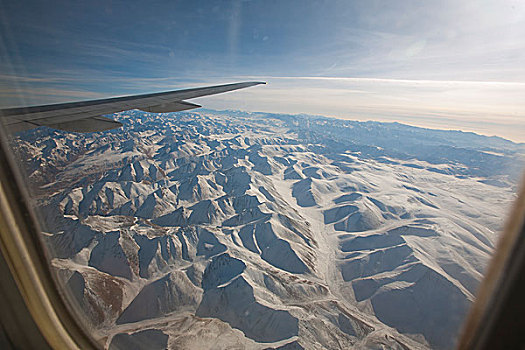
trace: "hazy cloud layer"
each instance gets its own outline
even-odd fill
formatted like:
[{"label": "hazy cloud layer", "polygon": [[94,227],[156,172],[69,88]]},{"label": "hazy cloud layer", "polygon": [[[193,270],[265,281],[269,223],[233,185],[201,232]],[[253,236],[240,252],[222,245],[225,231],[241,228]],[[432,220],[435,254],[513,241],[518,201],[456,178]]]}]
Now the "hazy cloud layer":
[{"label": "hazy cloud layer", "polygon": [[283,77],[268,78],[269,85],[259,88],[230,94],[202,98],[201,103],[208,107],[222,109],[235,108],[271,112],[318,114],[348,119],[388,121],[396,121],[419,126],[446,129],[457,129],[476,132],[487,135],[497,135],[521,142],[525,142],[525,125],[524,121],[525,101],[525,83],[430,81],[358,78],[354,79],[341,78]]}]

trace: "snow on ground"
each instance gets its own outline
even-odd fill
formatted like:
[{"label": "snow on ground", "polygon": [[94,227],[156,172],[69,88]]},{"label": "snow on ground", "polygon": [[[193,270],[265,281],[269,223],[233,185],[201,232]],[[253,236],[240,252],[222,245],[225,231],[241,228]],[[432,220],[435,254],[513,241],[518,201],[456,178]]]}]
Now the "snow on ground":
[{"label": "snow on ground", "polygon": [[20,134],[13,144],[23,160],[42,217],[55,268],[85,315],[96,336],[106,347],[147,344],[147,348],[345,349],[350,348],[451,348],[481,279],[516,188],[523,164],[524,146],[504,140],[467,133],[421,129],[394,123],[356,122],[317,117],[203,110],[197,113],[155,114],[132,111],[115,115],[125,128],[105,133],[77,134],[41,129]]}]

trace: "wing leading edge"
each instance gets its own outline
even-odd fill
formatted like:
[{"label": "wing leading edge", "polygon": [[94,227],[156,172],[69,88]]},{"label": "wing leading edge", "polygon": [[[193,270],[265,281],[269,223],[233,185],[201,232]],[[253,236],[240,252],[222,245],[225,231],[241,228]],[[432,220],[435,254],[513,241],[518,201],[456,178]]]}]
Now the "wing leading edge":
[{"label": "wing leading edge", "polygon": [[132,109],[138,109],[143,111],[157,113],[182,111],[197,108],[201,106],[183,100],[222,93],[265,83],[261,82],[243,82],[238,83],[180,90],[156,93],[86,101],[47,105],[6,109],[0,110],[0,118],[8,131],[15,132],[43,126],[67,131],[84,132],[102,131],[120,127],[123,124],[103,116],[104,115]]}]

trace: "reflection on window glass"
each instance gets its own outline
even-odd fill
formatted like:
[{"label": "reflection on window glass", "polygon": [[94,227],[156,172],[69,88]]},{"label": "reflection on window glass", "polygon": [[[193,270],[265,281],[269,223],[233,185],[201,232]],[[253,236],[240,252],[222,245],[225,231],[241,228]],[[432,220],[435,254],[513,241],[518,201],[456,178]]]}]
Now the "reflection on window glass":
[{"label": "reflection on window glass", "polygon": [[[442,5],[427,3],[418,6],[315,1],[304,3],[234,2],[199,6],[169,3],[152,6],[116,4],[90,8],[65,3],[44,11],[35,4],[29,12],[5,3],[10,29],[3,34],[18,53],[4,56],[2,106],[100,98],[246,80],[267,80],[268,85],[199,100],[207,109],[161,114],[131,110],[108,116],[124,126],[107,132],[77,133],[42,127],[13,134],[11,143],[22,166],[44,230],[42,237],[52,257],[50,264],[86,316],[87,328],[105,348],[238,348],[345,349],[357,346],[368,348],[452,348],[493,251],[525,165],[524,122],[516,117],[523,110],[524,70],[510,57],[524,46],[523,37],[511,36],[523,25],[525,10],[520,4],[480,8],[472,3]],[[507,34],[501,43],[495,29]],[[485,30],[473,25],[482,19]],[[39,10],[50,15],[40,19]]]}]

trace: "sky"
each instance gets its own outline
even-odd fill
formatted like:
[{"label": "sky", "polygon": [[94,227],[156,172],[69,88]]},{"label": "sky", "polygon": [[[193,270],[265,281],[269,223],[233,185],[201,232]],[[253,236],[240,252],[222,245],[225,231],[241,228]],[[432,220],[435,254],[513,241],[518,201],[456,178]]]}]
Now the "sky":
[{"label": "sky", "polygon": [[265,1],[16,1],[0,0],[0,106],[5,107],[74,101],[249,80],[264,80],[269,84],[240,91],[193,100],[210,108],[324,115],[357,120],[396,121],[412,125],[444,129],[458,129],[503,137],[525,143],[525,1],[444,0],[440,1],[309,1],[305,0]]}]

